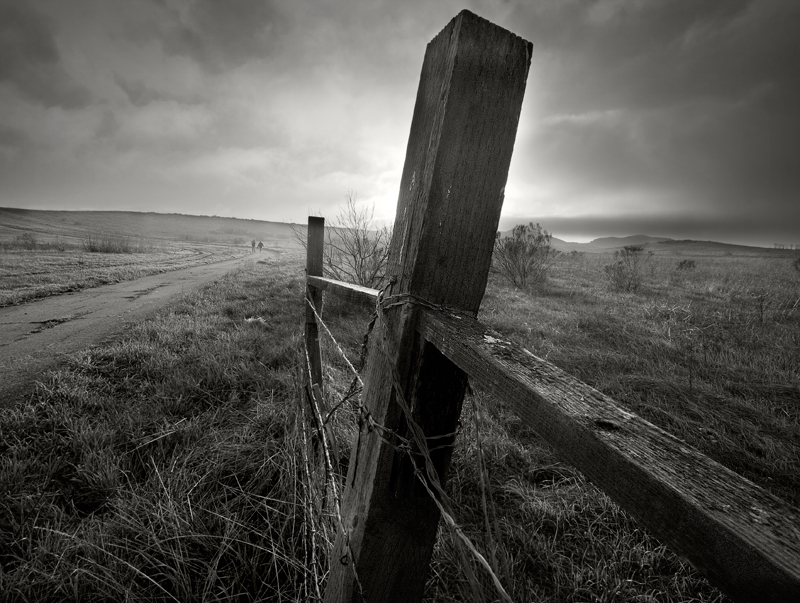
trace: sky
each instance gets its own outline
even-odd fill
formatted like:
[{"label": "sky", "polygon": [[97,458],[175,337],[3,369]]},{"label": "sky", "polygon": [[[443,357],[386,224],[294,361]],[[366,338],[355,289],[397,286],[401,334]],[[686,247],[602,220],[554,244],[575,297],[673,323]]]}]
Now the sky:
[{"label": "sky", "polygon": [[795,0],[469,0],[17,0],[0,0],[0,207],[72,210],[128,210],[224,216],[303,223],[309,214],[335,218],[350,191],[380,221],[393,222],[413,107],[426,45],[461,9],[468,9],[534,43],[532,61],[499,228],[534,220],[559,238],[575,241],[636,234],[760,245],[800,244],[800,3]]}]

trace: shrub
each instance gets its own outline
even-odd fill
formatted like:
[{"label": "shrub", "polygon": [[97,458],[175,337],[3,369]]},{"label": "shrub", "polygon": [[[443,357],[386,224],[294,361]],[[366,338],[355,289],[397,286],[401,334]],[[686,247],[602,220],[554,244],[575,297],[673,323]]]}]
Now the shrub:
[{"label": "shrub", "polygon": [[[358,206],[354,192],[350,191],[346,195],[346,204],[339,214],[325,225],[325,243],[323,253],[323,264],[325,276],[338,280],[352,283],[371,288],[380,288],[385,278],[390,243],[392,236],[392,229],[385,227],[377,228],[374,224],[374,206],[369,208]],[[295,238],[306,248],[307,244],[307,227],[293,229]]]},{"label": "shrub", "polygon": [[548,270],[560,253],[551,247],[552,235],[542,228],[540,224],[531,222],[527,225],[518,225],[514,227],[509,237],[502,237],[498,231],[495,243],[493,258],[493,269],[501,275],[515,287],[522,288],[540,283],[546,280]]},{"label": "shrub", "polygon": [[23,249],[30,250],[36,249],[38,241],[35,235],[27,232],[22,234],[15,237],[15,244],[19,247]]},{"label": "shrub", "polygon": [[143,238],[135,239],[121,235],[103,234],[89,234],[83,241],[83,250],[87,252],[98,253],[152,253],[157,251],[157,247],[151,242]]},{"label": "shrub", "polygon": [[333,278],[372,288],[379,288],[384,282],[392,231],[389,227],[375,228],[373,222],[374,208],[358,207],[356,203],[356,195],[351,191],[346,194],[346,205],[331,222],[331,227],[325,229],[326,239],[324,261],[325,271]]},{"label": "shrub", "polygon": [[129,241],[123,237],[117,237],[107,234],[89,234],[83,241],[83,247],[84,251],[94,253],[131,253]]},{"label": "shrub", "polygon": [[614,252],[614,263],[610,264],[604,266],[604,272],[609,281],[612,288],[616,290],[625,291],[636,291],[642,284],[642,275],[643,269],[648,259],[652,256],[652,252],[645,254],[643,253],[644,249],[642,245],[631,245]]}]

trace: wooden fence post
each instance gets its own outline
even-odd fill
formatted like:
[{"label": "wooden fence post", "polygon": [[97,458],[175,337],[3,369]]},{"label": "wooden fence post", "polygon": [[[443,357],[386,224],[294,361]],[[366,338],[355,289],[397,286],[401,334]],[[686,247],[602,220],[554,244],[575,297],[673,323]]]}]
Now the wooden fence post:
[{"label": "wooden fence post", "polygon": [[[313,395],[314,384],[319,386],[319,391],[323,393],[322,367],[318,325],[314,312],[305,300],[305,343],[310,363],[312,383],[308,383],[309,395]],[[306,272],[307,276],[323,276],[324,221],[323,217],[308,217],[307,248],[307,259]],[[306,285],[306,300],[310,300],[319,313],[321,310],[322,292],[316,287]]]},{"label": "wooden fence post", "polygon": [[325,596],[326,602],[379,601],[419,601],[422,597],[440,515],[437,507],[417,478],[408,454],[396,448],[410,432],[392,384],[396,375],[415,421],[429,437],[451,434],[433,441],[438,449],[430,455],[443,485],[466,386],[466,375],[415,332],[418,303],[441,305],[476,315],[485,289],[531,55],[532,44],[467,11],[462,11],[429,43],[424,60],[407,149],[390,252],[388,274],[393,284],[384,295],[385,310],[370,338],[363,399],[365,411],[351,455],[343,503],[342,520],[346,534],[339,533],[331,559],[331,570]]}]

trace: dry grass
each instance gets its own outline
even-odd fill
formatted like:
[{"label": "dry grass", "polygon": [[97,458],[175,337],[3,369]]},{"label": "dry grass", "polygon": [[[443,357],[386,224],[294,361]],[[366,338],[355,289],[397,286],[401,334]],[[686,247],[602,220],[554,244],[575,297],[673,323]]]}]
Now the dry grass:
[{"label": "dry grass", "polygon": [[682,258],[666,255],[653,257],[649,262],[638,293],[615,293],[602,281],[602,267],[610,257],[587,255],[566,256],[553,273],[548,285],[532,293],[519,292],[491,282],[481,313],[484,320],[535,353],[613,397],[617,401],[796,506],[800,504],[800,280],[792,269],[791,259],[764,257],[696,257],[694,270],[676,270]]},{"label": "dry grass", "polygon": [[218,261],[251,253],[250,240],[264,240],[268,250],[294,250],[297,246],[289,224],[227,218],[132,212],[79,212],[28,210],[0,208],[0,307],[67,292]]},{"label": "dry grass", "polygon": [[[0,590],[6,600],[155,601],[234,600],[309,601],[323,591],[330,547],[335,534],[331,497],[297,390],[297,338],[302,328],[302,263],[260,262],[177,302],[156,319],[137,326],[123,341],[84,352],[44,382],[29,405],[0,412]],[[482,317],[513,338],[792,502],[798,500],[798,338],[797,277],[791,269],[756,260],[697,259],[695,270],[674,271],[675,258],[655,258],[638,294],[610,292],[601,273],[605,257],[573,256],[557,266],[545,288],[531,295],[490,282]],[[538,438],[490,396],[478,391],[465,405],[448,487],[457,505],[457,519],[492,563],[515,601],[721,601],[726,600],[570,467],[559,462]],[[481,569],[466,569],[445,530],[437,542],[426,601],[497,600]],[[355,364],[369,312],[327,298],[324,316]],[[335,404],[352,379],[331,343],[324,339],[326,395]],[[333,419],[342,459],[338,479],[346,472],[356,418],[347,404]],[[478,442],[487,470],[479,471]]]},{"label": "dry grass", "polygon": [[[257,271],[236,273],[197,294],[185,297],[157,319],[138,325],[121,342],[84,352],[44,382],[29,405],[0,412],[0,518],[0,588],[5,600],[108,601],[273,600],[279,591],[292,600],[305,600],[304,527],[299,460],[292,399],[296,325],[302,320],[297,301],[302,293],[299,280],[285,272],[265,271],[262,264]],[[245,321],[255,315],[270,317],[269,324]]]},{"label": "dry grass", "polygon": [[27,302],[31,300],[140,277],[210,263],[243,255],[246,251],[228,246],[198,245],[191,246],[165,245],[144,250],[134,244],[133,251],[123,253],[109,251],[107,246],[104,253],[73,248],[60,251],[46,248],[33,250],[13,249],[0,254],[0,307]]}]

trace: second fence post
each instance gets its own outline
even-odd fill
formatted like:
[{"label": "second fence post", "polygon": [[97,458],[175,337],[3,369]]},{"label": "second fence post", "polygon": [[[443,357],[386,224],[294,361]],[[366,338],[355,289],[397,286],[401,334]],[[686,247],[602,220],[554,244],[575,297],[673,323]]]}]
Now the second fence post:
[{"label": "second fence post", "polygon": [[476,315],[485,289],[530,61],[532,44],[465,10],[429,43],[424,60],[410,132],[387,271],[393,285],[385,292],[380,319],[370,336],[360,429],[351,453],[342,510],[343,531],[337,535],[325,597],[326,602],[414,602],[422,597],[441,513],[426,489],[434,484],[420,482],[416,468],[425,467],[419,448],[404,443],[412,439],[409,421],[399,404],[398,389],[410,407],[411,417],[436,449],[431,455],[438,481],[444,484],[466,385],[466,375],[415,332],[418,304],[441,306]]},{"label": "second fence post", "polygon": [[[318,313],[321,312],[322,292],[317,288],[307,284],[304,302],[305,306],[305,344],[309,359],[312,382],[308,384],[310,396],[313,392],[313,386],[317,384],[321,393],[323,390],[321,354],[319,340],[319,329],[314,312],[308,304],[309,300],[313,304]],[[307,276],[323,276],[324,224],[324,218],[308,216],[307,246],[307,259],[306,272]]]}]

